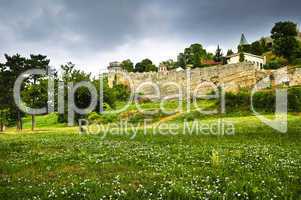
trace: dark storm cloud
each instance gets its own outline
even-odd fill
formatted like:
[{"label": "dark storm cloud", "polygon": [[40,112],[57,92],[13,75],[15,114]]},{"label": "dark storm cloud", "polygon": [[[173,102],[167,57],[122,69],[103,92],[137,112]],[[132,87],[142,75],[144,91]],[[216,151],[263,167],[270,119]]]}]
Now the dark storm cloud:
[{"label": "dark storm cloud", "polygon": [[21,51],[28,53],[35,51],[44,51],[48,49],[53,51],[64,52],[72,58],[73,55],[90,54],[97,52],[113,51],[119,47],[133,41],[137,43],[145,38],[165,38],[174,37],[181,38],[185,41],[201,42],[207,45],[215,45],[219,43],[227,47],[235,46],[241,32],[245,32],[248,37],[253,40],[268,33],[274,23],[280,20],[292,20],[301,23],[300,11],[301,5],[301,0],[290,0],[286,1],[274,0],[249,1],[245,0],[188,0],[177,1],[173,0],[164,1],[158,0],[91,0],[87,1],[77,0],[51,0],[47,1],[33,0],[0,0],[0,44],[0,53],[18,51],[22,45]]}]

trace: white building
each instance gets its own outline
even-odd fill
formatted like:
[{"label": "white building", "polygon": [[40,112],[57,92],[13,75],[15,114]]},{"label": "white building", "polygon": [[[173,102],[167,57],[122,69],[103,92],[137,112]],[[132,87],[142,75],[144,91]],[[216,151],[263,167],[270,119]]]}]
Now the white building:
[{"label": "white building", "polygon": [[[259,68],[260,69],[262,69],[263,65],[267,64],[266,63],[266,57],[264,56],[260,56],[248,53],[243,53],[244,55],[244,62],[248,62],[253,64]],[[232,64],[239,63],[240,61],[240,53],[236,53],[226,57],[227,61],[227,64]]]}]

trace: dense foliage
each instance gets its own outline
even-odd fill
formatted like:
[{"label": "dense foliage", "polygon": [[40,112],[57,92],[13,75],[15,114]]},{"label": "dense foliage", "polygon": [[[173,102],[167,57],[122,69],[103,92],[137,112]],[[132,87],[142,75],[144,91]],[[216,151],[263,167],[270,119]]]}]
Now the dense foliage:
[{"label": "dense foliage", "polygon": [[135,72],[144,72],[157,71],[157,67],[154,65],[150,59],[143,59],[142,61],[137,63],[135,66]]},{"label": "dense foliage", "polygon": [[[226,107],[226,111],[233,112],[250,111],[251,107],[251,101],[250,97],[251,97],[250,93],[246,91],[242,91],[236,94],[232,93],[226,93],[225,97]],[[253,97],[253,103],[254,109],[259,111],[260,112],[264,112],[271,113],[275,111],[275,105],[276,101],[275,90],[267,90],[263,91],[260,91],[255,93]],[[301,88],[299,87],[292,87],[287,89],[288,111],[291,112],[301,112]]]},{"label": "dense foliage", "polygon": [[301,56],[300,52],[301,52],[300,47],[301,49],[300,44],[297,40],[296,38],[298,34],[297,30],[297,26],[295,23],[288,21],[284,22],[279,22],[275,24],[271,31],[272,36],[270,36],[274,39],[273,46],[273,51],[276,55],[281,56],[291,61],[292,61],[298,57],[300,58]]},{"label": "dense foliage", "polygon": [[212,60],[213,58],[213,54],[209,53],[205,50],[201,44],[198,44],[197,43],[190,45],[190,47],[186,48],[185,48],[184,52],[179,54],[177,58],[177,66],[179,67],[186,68],[187,65],[190,65],[195,68],[198,67],[204,67],[204,65],[202,65],[202,60]]},{"label": "dense foliage", "polygon": [[238,47],[238,52],[242,52],[249,53],[256,55],[261,55],[266,52],[270,50],[271,49],[267,46],[264,38],[263,37],[260,41],[256,41],[250,44],[240,45]]}]

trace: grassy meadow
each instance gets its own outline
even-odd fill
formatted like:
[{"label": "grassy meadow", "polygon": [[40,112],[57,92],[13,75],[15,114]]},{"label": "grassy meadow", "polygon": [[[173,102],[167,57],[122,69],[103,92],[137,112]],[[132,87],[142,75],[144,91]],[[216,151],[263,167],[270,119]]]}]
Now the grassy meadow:
[{"label": "grassy meadow", "polygon": [[[192,125],[195,119],[203,124],[209,124],[217,120],[220,116],[205,117],[191,113],[177,114],[173,117],[167,116],[161,116],[145,129],[139,128],[134,138],[131,134],[114,134],[113,128],[105,138],[102,134],[79,134],[78,127],[67,127],[56,123],[56,114],[37,117],[37,131],[30,132],[30,117],[25,119],[25,130],[21,133],[16,133],[14,128],[9,128],[5,133],[0,135],[0,199],[6,199],[301,199],[301,132],[300,113],[291,113],[288,117],[288,133],[280,133],[266,126],[255,117],[249,114],[222,116],[223,120],[233,123],[235,127],[235,135],[223,135],[201,134],[194,132],[183,134],[183,123],[179,122],[185,118]],[[176,134],[157,134],[152,130],[162,121],[172,125],[179,124]],[[151,104],[145,104],[143,108],[151,108]],[[130,106],[128,111],[135,112],[134,107]],[[168,108],[174,107],[172,102]],[[208,107],[213,106],[207,102]]]}]

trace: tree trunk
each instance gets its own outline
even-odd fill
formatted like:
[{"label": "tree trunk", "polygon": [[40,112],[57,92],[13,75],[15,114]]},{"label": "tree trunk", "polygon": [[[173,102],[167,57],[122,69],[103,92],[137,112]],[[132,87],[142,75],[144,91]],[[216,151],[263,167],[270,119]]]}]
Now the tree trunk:
[{"label": "tree trunk", "polygon": [[21,115],[20,116],[20,129],[23,130],[23,123]]},{"label": "tree trunk", "polygon": [[1,115],[0,128],[0,132],[3,132],[4,130],[3,117],[3,113],[1,110]]},{"label": "tree trunk", "polygon": [[19,112],[17,112],[16,126],[17,131],[21,130],[20,129],[20,125],[19,116]]},{"label": "tree trunk", "polygon": [[21,114],[19,110],[17,112],[17,118],[16,125],[17,131],[23,130],[22,129],[22,125]]},{"label": "tree trunk", "polygon": [[34,131],[36,123],[35,120],[35,115],[32,115],[32,125],[31,130]]}]

